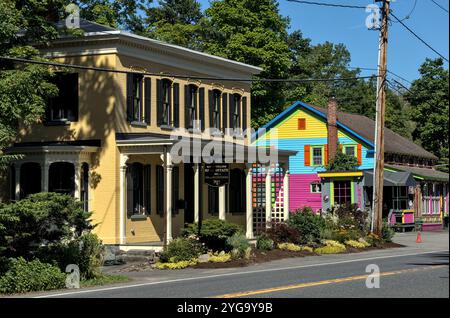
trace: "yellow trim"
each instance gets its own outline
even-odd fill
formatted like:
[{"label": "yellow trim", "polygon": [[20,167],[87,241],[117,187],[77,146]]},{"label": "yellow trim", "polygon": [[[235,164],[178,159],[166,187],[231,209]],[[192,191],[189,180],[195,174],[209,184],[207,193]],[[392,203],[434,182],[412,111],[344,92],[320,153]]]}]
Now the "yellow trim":
[{"label": "yellow trim", "polygon": [[353,172],[322,172],[318,173],[318,176],[321,177],[354,177],[363,176],[363,172],[361,171],[355,171]]}]

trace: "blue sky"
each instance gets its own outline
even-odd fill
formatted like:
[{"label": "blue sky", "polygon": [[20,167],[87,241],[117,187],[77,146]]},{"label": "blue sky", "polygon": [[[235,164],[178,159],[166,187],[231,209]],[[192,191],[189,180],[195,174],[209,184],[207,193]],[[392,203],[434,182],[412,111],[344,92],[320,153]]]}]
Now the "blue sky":
[{"label": "blue sky", "polygon": [[[279,0],[281,15],[291,17],[291,31],[299,29],[303,32],[304,36],[310,38],[314,44],[327,41],[345,44],[351,54],[352,59],[351,66],[377,68],[378,31],[369,31],[365,26],[365,21],[367,14],[364,10],[333,8],[302,4]],[[418,69],[420,65],[427,57],[434,58],[439,57],[418,40],[398,23],[392,23],[389,30],[388,61],[388,68],[395,73],[411,81],[419,76]],[[414,31],[445,57],[449,57],[449,15],[429,0],[417,0],[417,5],[410,18],[404,21]],[[413,8],[414,0],[396,0],[391,6],[394,13],[398,18],[403,18],[409,14]],[[315,0],[322,2],[357,5],[364,6],[373,2],[373,0]],[[449,0],[434,0],[447,9],[449,8]],[[199,0],[203,9],[209,6],[209,0]],[[449,63],[445,62],[445,66],[447,69]]]}]

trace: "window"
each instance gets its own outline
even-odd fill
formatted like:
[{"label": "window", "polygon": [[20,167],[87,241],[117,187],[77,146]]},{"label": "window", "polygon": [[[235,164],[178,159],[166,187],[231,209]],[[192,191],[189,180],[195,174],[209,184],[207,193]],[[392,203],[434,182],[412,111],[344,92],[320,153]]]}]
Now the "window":
[{"label": "window", "polygon": [[310,184],[310,192],[313,193],[321,193],[321,183],[315,182],[314,182]]},{"label": "window", "polygon": [[128,121],[133,124],[138,124],[142,123],[146,124],[150,124],[150,114],[151,108],[150,104],[151,100],[151,79],[147,77],[145,78],[139,74],[127,74],[127,113]]},{"label": "window", "polygon": [[232,116],[233,124],[233,128],[238,129],[236,128],[241,128],[240,121],[240,116],[241,100],[241,96],[238,94],[234,94],[234,101],[233,118]]},{"label": "window", "polygon": [[208,186],[208,209],[210,214],[215,215],[219,213],[219,189],[218,187]]},{"label": "window", "polygon": [[402,187],[391,187],[392,191],[393,204],[393,208],[396,209],[400,210],[409,208],[408,192],[408,188],[404,186],[400,186]]},{"label": "window", "polygon": [[165,125],[169,126],[171,124],[170,120],[171,106],[171,82],[165,79],[162,83],[162,124]]},{"label": "window", "polygon": [[356,157],[357,156],[356,149],[356,145],[344,145],[342,151],[343,149],[343,153],[345,153],[347,155]]},{"label": "window", "polygon": [[157,213],[161,216],[165,215],[164,214],[164,192],[165,194],[164,187],[164,170],[163,166],[159,165],[157,166],[156,167],[156,186],[157,184],[156,191],[156,195]]},{"label": "window", "polygon": [[49,168],[49,186],[48,191],[53,192],[65,194],[74,195],[75,188],[75,184],[74,180],[75,172],[74,166],[72,163],[62,162],[58,162],[56,163],[52,163]]},{"label": "window", "polygon": [[246,196],[246,177],[244,171],[236,168],[231,170],[230,174],[229,193],[229,208],[230,212],[235,213],[241,213],[245,212]]},{"label": "window", "polygon": [[59,91],[57,96],[49,99],[47,107],[46,120],[48,122],[57,122],[78,121],[78,73],[56,73],[54,77],[51,80],[57,87]]},{"label": "window", "polygon": [[350,204],[352,195],[351,194],[352,187],[351,186],[351,181],[347,180],[342,180],[340,181],[334,181],[334,193],[333,191],[334,197],[334,204],[337,205],[341,205]]},{"label": "window", "polygon": [[324,164],[323,159],[324,159],[323,154],[323,146],[318,146],[320,147],[311,147],[312,149],[311,154],[312,152],[312,165],[315,166],[320,166]]},{"label": "window", "polygon": [[20,168],[20,199],[24,198],[29,195],[36,193],[41,192],[41,168],[39,163],[33,162],[28,162],[22,164]]},{"label": "window", "polygon": [[173,188],[172,197],[172,212],[173,214],[177,214],[179,210],[179,206],[178,201],[179,203],[179,168],[178,166],[174,166],[172,172],[172,190]]},{"label": "window", "polygon": [[298,121],[298,130],[305,130],[306,128],[306,119],[304,118],[299,118]]},{"label": "window", "polygon": [[212,117],[211,127],[218,129],[220,129],[220,124],[221,120],[220,115],[220,106],[221,96],[221,92],[217,90],[214,90],[213,92],[212,101],[212,105],[209,107],[212,107],[211,111]]},{"label": "window", "polygon": [[89,207],[88,203],[89,199],[89,166],[87,163],[83,163],[81,167],[81,176],[80,181],[81,185],[80,194],[80,200],[83,204],[83,207],[84,211],[89,211]]},{"label": "window", "polygon": [[193,85],[188,85],[187,84],[185,93],[186,95],[185,104],[185,109],[186,115],[185,113],[186,128],[191,129],[192,129],[199,128],[194,126],[196,124],[197,116],[197,100],[198,102],[197,96],[198,90],[197,86]]},{"label": "window", "polygon": [[144,215],[150,212],[150,165],[144,165],[140,163],[134,163],[129,165],[127,169],[127,211],[128,215]]}]

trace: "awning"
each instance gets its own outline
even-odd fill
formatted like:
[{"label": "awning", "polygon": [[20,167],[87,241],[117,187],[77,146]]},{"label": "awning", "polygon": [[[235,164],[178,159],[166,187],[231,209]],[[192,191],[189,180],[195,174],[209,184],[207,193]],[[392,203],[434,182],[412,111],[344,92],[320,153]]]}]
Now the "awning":
[{"label": "awning", "polygon": [[[415,186],[416,182],[413,176],[410,172],[398,171],[388,171],[384,170],[384,186]],[[364,171],[364,186],[373,186],[373,171],[367,170],[369,171]]]}]

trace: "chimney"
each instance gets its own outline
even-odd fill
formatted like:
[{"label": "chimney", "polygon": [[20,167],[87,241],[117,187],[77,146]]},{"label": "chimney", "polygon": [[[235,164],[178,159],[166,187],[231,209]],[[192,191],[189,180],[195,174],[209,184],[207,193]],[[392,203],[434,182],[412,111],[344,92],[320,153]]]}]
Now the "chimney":
[{"label": "chimney", "polygon": [[337,118],[337,102],[335,97],[331,97],[328,102],[327,117],[327,132],[328,154],[328,162],[333,158],[337,150],[338,144]]}]

